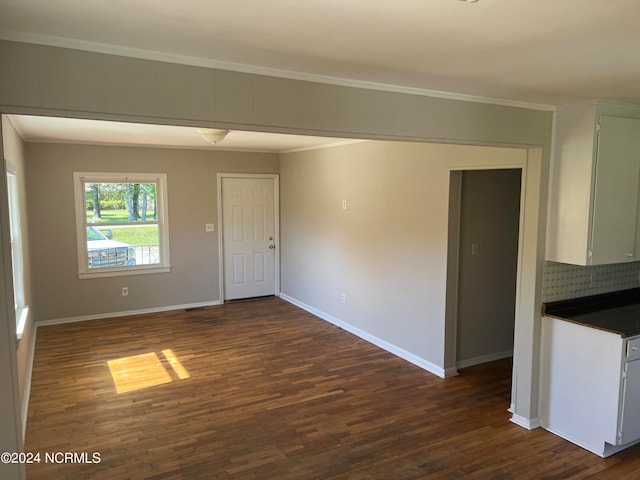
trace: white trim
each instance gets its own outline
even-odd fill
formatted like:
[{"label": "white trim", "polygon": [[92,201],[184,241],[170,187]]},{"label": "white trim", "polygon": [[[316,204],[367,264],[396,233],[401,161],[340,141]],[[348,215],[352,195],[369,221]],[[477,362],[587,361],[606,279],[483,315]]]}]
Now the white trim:
[{"label": "white trim", "polygon": [[333,85],[438,98],[461,101],[546,111],[555,111],[555,106],[551,105],[449,92],[344,78],[237,63],[222,61],[214,59],[173,54],[151,50],[141,49],[46,35],[0,29],[0,40],[5,40],[33,44],[43,45],[135,58],[231,71]]},{"label": "white trim", "polygon": [[24,389],[22,404],[22,430],[23,438],[25,438],[28,415],[28,410],[30,398],[32,374],[35,351],[35,347],[37,331],[37,325],[32,322],[32,333],[30,337],[30,341],[27,353],[26,375],[24,381]]},{"label": "white trim", "polygon": [[280,298],[326,321],[335,325],[344,330],[349,332],[370,343],[411,363],[441,378],[445,378],[447,376],[444,369],[414,354],[392,344],[356,327],[344,322],[333,316],[323,312],[285,294],[280,293]]},{"label": "white trim", "polygon": [[274,258],[274,293],[277,297],[280,292],[280,244],[279,240],[280,228],[280,209],[279,186],[279,174],[241,173],[225,173],[219,172],[217,175],[217,180],[216,187],[217,191],[218,247],[219,297],[223,303],[225,299],[224,266],[223,223],[222,202],[222,178],[229,178],[273,179],[274,197],[274,243],[275,247]]},{"label": "white trim", "polygon": [[126,311],[114,312],[99,314],[54,319],[38,321],[35,324],[39,326],[54,325],[86,321],[137,315],[187,309],[221,305],[222,301],[217,300],[213,301],[210,301],[160,307]]},{"label": "white trim", "polygon": [[493,361],[511,357],[513,356],[513,349],[503,351],[476,357],[464,360],[456,361],[456,367],[460,369],[481,364],[486,363]]},{"label": "white trim", "polygon": [[514,413],[509,420],[517,425],[527,429],[528,430],[532,430],[541,427],[541,422],[540,418],[535,418],[529,419]]},{"label": "white trim", "polygon": [[[73,172],[74,196],[78,267],[78,279],[86,279],[144,274],[168,273],[171,267],[170,260],[169,236],[168,195],[168,177],[166,173],[101,172]],[[160,264],[127,266],[98,269],[92,269],[88,268],[86,227],[93,224],[88,223],[86,216],[85,181],[100,183],[156,183],[156,206],[157,218],[155,222],[138,222],[137,225],[157,225],[160,256]],[[132,223],[105,222],[103,226],[131,225]]]},{"label": "white trim", "polygon": [[[458,313],[457,308],[459,292],[459,257],[455,263],[455,268],[451,269],[447,265],[447,297],[451,296],[451,310],[445,318],[446,328],[445,348],[450,348],[452,352],[452,357],[455,362],[455,367],[448,367],[445,371],[457,374],[457,369],[463,368],[513,356],[513,349],[464,360],[457,360]],[[520,194],[520,208],[518,238],[517,276],[516,282],[515,299],[517,304],[522,293],[519,278],[523,267],[523,246],[525,202],[525,191],[527,171],[527,159],[523,162],[516,162],[509,164],[498,164],[455,166],[449,169],[449,187],[454,173],[463,173],[467,171],[489,170],[494,171],[510,169],[517,169],[521,171]],[[450,246],[456,249],[452,252],[448,252],[448,256],[452,254],[458,257],[459,253],[461,211],[460,213],[461,204],[458,200],[455,216],[456,240]],[[450,204],[447,209],[450,218],[452,213]],[[462,185],[457,193],[462,196]],[[514,364],[513,369],[514,376],[516,367]],[[514,326],[518,319],[514,318]],[[449,231],[449,236],[453,232]]]},{"label": "white trim", "polygon": [[554,429],[547,426],[542,426],[542,428],[588,451],[601,457],[607,457],[632,445],[632,444],[640,442],[640,440],[627,445],[619,446],[613,446],[603,441],[602,444],[597,446],[586,443],[564,433],[559,432]]},{"label": "white trim", "polygon": [[24,231],[21,207],[20,202],[20,189],[17,172],[13,167],[6,165],[7,198],[8,204],[10,230],[11,258],[13,281],[16,329],[16,338],[20,341],[29,312],[25,296],[24,256],[25,248],[23,236]]},{"label": "white trim", "polygon": [[157,266],[149,265],[144,268],[136,267],[133,266],[114,269],[101,269],[98,271],[82,272],[78,273],[78,279],[84,279],[100,278],[111,277],[128,276],[135,275],[150,274],[169,273],[171,270],[171,266]]},{"label": "white trim", "polygon": [[601,445],[596,446],[586,443],[571,436],[544,425],[539,425],[544,429],[592,453],[604,458],[608,457],[632,446],[640,443],[640,439],[635,440],[623,445],[612,445],[604,441]]},{"label": "white trim", "polygon": [[630,447],[639,443],[640,443],[640,439],[638,439],[623,445],[615,446],[605,442],[604,452],[603,456],[606,458],[612,455]]}]

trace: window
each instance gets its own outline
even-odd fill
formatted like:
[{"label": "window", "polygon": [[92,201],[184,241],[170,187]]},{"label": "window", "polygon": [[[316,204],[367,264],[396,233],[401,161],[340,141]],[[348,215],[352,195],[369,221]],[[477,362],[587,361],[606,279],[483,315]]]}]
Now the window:
[{"label": "window", "polygon": [[16,320],[16,326],[17,338],[21,339],[28,315],[28,308],[25,304],[24,274],[21,229],[19,197],[17,175],[12,171],[8,171],[7,176],[8,198],[10,229],[10,240],[12,260],[12,266],[14,289],[14,301]]},{"label": "window", "polygon": [[79,277],[84,278],[166,272],[170,269],[169,256],[167,210],[166,174],[76,173],[74,175],[78,252]]}]

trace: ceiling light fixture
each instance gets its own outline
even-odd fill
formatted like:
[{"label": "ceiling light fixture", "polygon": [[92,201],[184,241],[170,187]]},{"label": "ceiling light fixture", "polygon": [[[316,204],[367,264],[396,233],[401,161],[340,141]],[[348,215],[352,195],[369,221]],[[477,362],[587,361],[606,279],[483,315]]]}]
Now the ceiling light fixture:
[{"label": "ceiling light fixture", "polygon": [[223,140],[229,132],[229,130],[224,129],[205,128],[201,129],[198,129],[198,133],[207,141],[213,144],[215,144]]}]

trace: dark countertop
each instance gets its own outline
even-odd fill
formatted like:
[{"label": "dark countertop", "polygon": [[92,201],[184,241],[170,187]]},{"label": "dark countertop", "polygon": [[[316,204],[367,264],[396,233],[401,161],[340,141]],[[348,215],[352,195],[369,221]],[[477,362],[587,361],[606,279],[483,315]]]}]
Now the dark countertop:
[{"label": "dark countertop", "polygon": [[640,335],[640,288],[633,289],[561,301],[547,303],[543,305],[543,314],[547,316],[561,319],[621,335],[623,338]]}]

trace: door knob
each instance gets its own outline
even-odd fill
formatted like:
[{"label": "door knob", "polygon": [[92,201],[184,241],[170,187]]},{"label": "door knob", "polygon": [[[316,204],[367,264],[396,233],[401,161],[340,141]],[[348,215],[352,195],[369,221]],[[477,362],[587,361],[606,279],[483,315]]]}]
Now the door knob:
[{"label": "door knob", "polygon": [[275,245],[271,244],[270,246],[269,244],[269,249],[275,249]]}]

